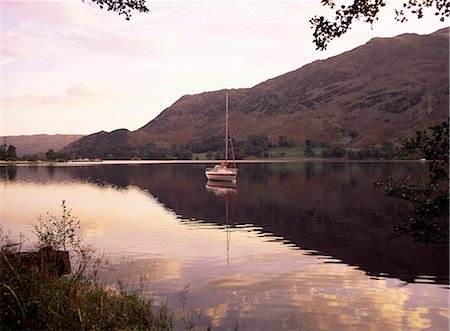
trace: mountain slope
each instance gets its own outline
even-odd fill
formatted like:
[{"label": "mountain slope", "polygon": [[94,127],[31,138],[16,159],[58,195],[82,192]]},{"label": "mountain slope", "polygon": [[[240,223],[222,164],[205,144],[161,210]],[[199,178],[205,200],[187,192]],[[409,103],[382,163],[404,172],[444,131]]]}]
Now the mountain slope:
[{"label": "mountain slope", "polygon": [[[229,104],[234,136],[238,139],[244,139],[253,134],[265,134],[275,143],[281,134],[301,144],[306,139],[358,147],[374,145],[385,141],[396,142],[401,138],[413,136],[415,132],[445,120],[448,116],[449,98],[449,52],[448,27],[429,35],[404,34],[393,38],[376,38],[357,48],[326,60],[316,61],[296,70],[266,81],[252,88],[216,91],[184,96],[143,127],[136,131],[122,133],[120,139],[112,139],[123,146],[139,146],[151,143],[165,148],[174,143],[180,145],[222,135],[224,120],[225,94],[229,93]],[[111,139],[110,134],[102,132],[82,139],[70,145],[68,151],[77,151],[82,145],[84,150],[100,145]]]},{"label": "mountain slope", "polygon": [[8,145],[14,145],[16,148],[16,152],[17,156],[30,155],[40,154],[45,153],[50,149],[57,151],[62,149],[69,144],[83,137],[83,135],[67,135],[59,134],[53,135],[39,134],[37,135],[28,135],[10,136],[0,137],[2,145],[4,141]]}]

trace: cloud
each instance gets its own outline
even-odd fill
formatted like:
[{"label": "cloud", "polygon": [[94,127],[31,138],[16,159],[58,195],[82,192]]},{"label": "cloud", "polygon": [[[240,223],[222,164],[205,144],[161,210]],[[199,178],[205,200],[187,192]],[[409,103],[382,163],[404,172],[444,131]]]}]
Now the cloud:
[{"label": "cloud", "polygon": [[6,2],[4,6],[3,21],[3,40],[2,57],[32,61],[46,61],[50,58],[56,60],[76,54],[91,54],[96,51],[102,55],[115,56],[152,57],[157,56],[167,48],[162,40],[158,42],[146,34],[137,35],[130,30],[133,25],[124,25],[123,18],[111,15],[103,10],[100,16],[97,8],[92,8],[89,3],[77,2],[45,2],[26,1],[22,2]]},{"label": "cloud", "polygon": [[160,57],[167,47],[164,43],[151,40],[144,37],[135,36],[122,32],[116,32],[96,31],[92,30],[91,32],[82,34],[78,33],[73,33],[67,37],[74,46],[78,49],[84,49],[90,52],[95,52],[116,57],[124,57],[122,56],[138,58],[153,58]]},{"label": "cloud", "polygon": [[66,89],[65,94],[67,96],[73,97],[92,98],[100,97],[105,95],[105,93],[86,86],[82,84],[77,84],[70,86]]},{"label": "cloud", "polygon": [[19,106],[27,106],[31,105],[36,106],[40,106],[61,107],[66,109],[89,104],[96,101],[99,101],[106,97],[111,98],[118,94],[107,91],[102,91],[98,89],[92,88],[80,83],[67,87],[63,94],[27,94],[3,98],[2,104],[6,111],[9,107],[13,108]]}]

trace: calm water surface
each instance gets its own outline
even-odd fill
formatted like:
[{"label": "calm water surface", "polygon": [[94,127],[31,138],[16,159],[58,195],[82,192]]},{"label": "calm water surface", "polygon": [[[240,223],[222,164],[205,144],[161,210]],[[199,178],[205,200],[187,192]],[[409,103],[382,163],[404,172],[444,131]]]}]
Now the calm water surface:
[{"label": "calm water surface", "polygon": [[[59,216],[63,199],[81,222],[81,234],[85,242],[92,244],[100,251],[110,254],[112,263],[104,277],[105,282],[122,281],[129,290],[139,290],[145,296],[156,298],[156,302],[167,301],[178,317],[184,316],[200,329],[210,325],[217,330],[239,329],[248,330],[449,330],[449,246],[421,247],[407,238],[387,239],[394,225],[407,216],[394,215],[394,203],[373,186],[374,181],[409,173],[419,177],[427,174],[426,164],[394,163],[320,162],[241,164],[237,187],[221,188],[207,182],[203,172],[206,164],[106,164],[97,165],[0,167],[1,221],[4,231],[10,230],[13,237],[21,233],[34,241],[30,225],[40,216],[48,212]],[[182,329],[184,324],[180,323],[175,326]]]}]

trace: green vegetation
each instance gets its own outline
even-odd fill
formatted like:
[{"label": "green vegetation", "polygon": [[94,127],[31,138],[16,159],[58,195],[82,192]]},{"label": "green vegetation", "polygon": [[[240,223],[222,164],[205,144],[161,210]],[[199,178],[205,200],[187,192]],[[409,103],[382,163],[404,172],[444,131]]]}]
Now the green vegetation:
[{"label": "green vegetation", "polygon": [[294,146],[286,147],[274,146],[276,147],[272,147],[269,151],[271,159],[272,158],[280,159],[285,158],[301,158],[305,157],[304,152],[304,148],[300,146]]},{"label": "green vegetation", "polygon": [[[399,159],[412,158],[407,150],[397,148],[392,142],[382,142],[375,146],[359,148],[353,147],[345,147],[341,145],[307,139],[301,144],[295,142],[287,136],[279,136],[276,144],[271,142],[266,135],[251,135],[241,140],[233,139],[235,158],[239,160],[261,158],[290,159],[313,158],[337,158],[353,160],[378,159]],[[161,148],[152,143],[141,145],[132,145],[122,142],[119,136],[125,135],[124,130],[117,130],[107,143],[79,145],[75,151],[69,153],[64,151],[56,152],[51,149],[46,153],[44,159],[53,162],[62,162],[72,159],[134,160],[204,160],[223,159],[225,155],[224,140],[219,136],[206,138],[198,142],[181,145],[172,144],[170,148]],[[31,155],[24,155],[21,160],[36,161],[39,157]],[[358,134],[351,131],[350,136],[354,136]],[[228,158],[231,159],[231,151],[229,150]]]},{"label": "green vegetation", "polygon": [[393,159],[406,158],[409,156],[405,153],[401,153],[392,143],[384,142],[379,145],[365,148],[357,148],[345,147],[338,145],[334,145],[323,142],[318,142],[307,139],[303,145],[275,146],[269,149],[270,158],[309,158],[313,157],[324,158],[337,158],[354,160],[375,159]]},{"label": "green vegetation", "polygon": [[448,121],[430,128],[430,132],[422,131],[418,131],[415,138],[405,141],[403,145],[403,149],[417,158],[424,158],[430,161],[428,182],[420,182],[414,181],[412,177],[408,175],[398,179],[394,180],[390,178],[385,182],[381,181],[374,184],[382,188],[387,196],[403,200],[408,202],[411,208],[409,220],[395,227],[393,235],[395,237],[404,234],[409,234],[418,242],[425,244],[443,242],[448,244],[449,226],[448,228],[449,205],[449,129]]},{"label": "green vegetation", "polygon": [[[353,160],[370,159],[397,159],[401,157],[407,157],[406,153],[401,153],[391,142],[382,142],[379,146],[375,146],[364,148],[351,148],[333,144],[306,139],[303,145],[296,144],[294,141],[285,136],[279,136],[278,143],[275,145],[270,142],[267,136],[263,135],[251,135],[245,140],[238,140],[234,141],[234,145],[237,159],[268,158],[274,158],[278,159],[287,158],[291,159],[316,157],[323,158],[344,158]],[[203,160],[210,159],[224,159],[224,153],[223,142],[219,137],[206,139],[196,144],[188,144],[185,148],[194,151],[193,155],[195,159]]]},{"label": "green vegetation", "polygon": [[69,155],[63,152],[56,152],[52,149],[48,149],[50,150],[45,154],[46,159],[49,161],[57,161],[61,162],[66,161],[70,158]]},{"label": "green vegetation", "polygon": [[[233,140],[233,144],[235,152],[235,159],[256,158],[266,158],[270,155],[269,151],[272,145],[266,135],[250,135],[246,140]],[[206,138],[197,143],[190,143],[183,148],[193,151],[198,159],[223,159],[225,155],[224,144],[224,139],[218,136],[219,137],[212,137]]]},{"label": "green vegetation", "polygon": [[192,159],[193,155],[192,151],[184,147],[178,147],[172,144],[171,148],[159,148],[155,145],[151,143],[144,145],[132,146],[124,143],[118,144],[110,143],[112,144],[107,144],[87,147],[81,146],[71,156],[72,159],[83,158],[94,159],[98,158],[107,160],[110,159],[125,159],[162,160],[168,160],[173,159],[184,160],[188,160]]},{"label": "green vegetation", "polygon": [[[155,309],[151,301],[145,301],[139,298],[137,294],[128,293],[111,294],[95,284],[88,278],[82,277],[80,273],[62,277],[55,276],[44,273],[37,273],[31,269],[25,270],[14,262],[2,267],[0,275],[0,297],[1,325],[2,329],[20,330],[97,330],[126,329],[166,330],[172,328],[172,319],[166,307]],[[9,250],[2,250],[2,257],[5,261],[11,255]]]},{"label": "green vegetation", "polygon": [[38,225],[33,227],[38,237],[38,246],[59,255],[64,254],[70,256],[66,252],[53,249],[72,249],[71,253],[76,254],[73,258],[77,263],[77,269],[64,277],[54,269],[60,267],[52,260],[43,255],[38,255],[41,251],[29,253],[21,253],[18,245],[12,243],[5,235],[0,239],[7,244],[2,246],[0,256],[0,313],[1,329],[10,330],[99,330],[124,329],[168,330],[172,329],[172,317],[165,305],[156,308],[151,300],[144,300],[136,293],[126,293],[123,289],[113,292],[99,285],[96,275],[103,261],[94,257],[92,249],[82,245],[81,239],[76,236],[78,221],[73,217],[63,201],[61,219],[49,214],[47,218],[40,218]]},{"label": "green vegetation", "polygon": [[17,159],[16,151],[16,147],[12,145],[7,146],[6,144],[2,144],[4,145],[0,145],[0,160],[13,161]]},{"label": "green vegetation", "polygon": [[287,138],[287,136],[279,136],[278,142],[278,146],[282,147],[285,146],[295,146],[295,142],[292,140]]},{"label": "green vegetation", "polygon": [[38,240],[37,245],[40,247],[44,247],[51,246],[53,249],[67,251],[69,250],[78,252],[82,251],[82,238],[76,235],[76,231],[80,228],[78,219],[72,215],[72,210],[67,207],[65,201],[63,200],[61,205],[62,209],[61,219],[47,212],[47,219],[39,215],[37,224],[33,224],[33,231],[36,235]]}]

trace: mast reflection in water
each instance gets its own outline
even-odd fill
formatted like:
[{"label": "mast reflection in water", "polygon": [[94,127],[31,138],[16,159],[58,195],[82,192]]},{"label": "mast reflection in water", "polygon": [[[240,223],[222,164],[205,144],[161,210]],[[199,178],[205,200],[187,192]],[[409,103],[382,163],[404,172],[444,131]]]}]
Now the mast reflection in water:
[{"label": "mast reflection in water", "polygon": [[[237,185],[235,181],[230,182],[226,182],[214,181],[208,180],[206,184],[206,189],[213,192],[217,196],[223,198],[225,204],[226,226],[226,230],[227,238],[226,236],[227,265],[231,264],[230,263],[230,247],[231,233],[229,227],[230,227],[229,220],[229,196],[236,197],[237,191]],[[233,208],[235,205],[235,199],[233,200]],[[234,211],[234,207],[232,210]]]},{"label": "mast reflection in water", "polygon": [[151,281],[144,294],[164,300],[176,311],[182,307],[177,293],[190,283],[187,304],[195,321],[200,311],[204,322],[216,329],[231,329],[235,326],[249,330],[309,329],[322,330],[350,330],[366,328],[380,330],[448,330],[448,246],[419,247],[408,238],[388,239],[393,226],[408,216],[393,214],[393,202],[372,185],[377,180],[411,174],[418,177],[427,175],[426,164],[402,163],[345,163],[309,162],[275,164],[241,164],[239,186],[222,191],[205,182],[202,164],[143,164],[82,166],[1,168],[2,222],[4,228],[30,235],[31,221],[48,211],[59,216],[60,203],[63,198],[80,220],[85,241],[118,258],[124,256],[128,258],[114,260],[111,279],[121,278],[131,288],[138,287],[142,275]]}]

